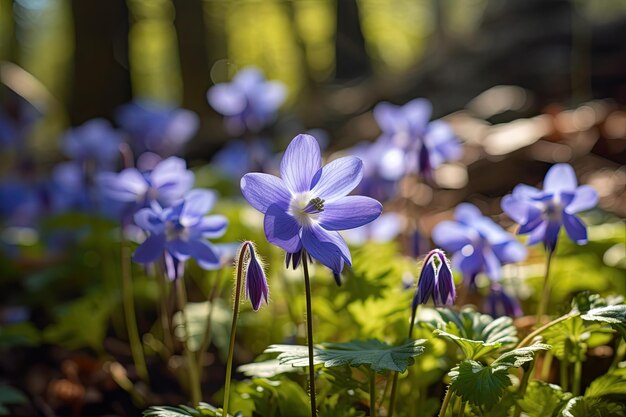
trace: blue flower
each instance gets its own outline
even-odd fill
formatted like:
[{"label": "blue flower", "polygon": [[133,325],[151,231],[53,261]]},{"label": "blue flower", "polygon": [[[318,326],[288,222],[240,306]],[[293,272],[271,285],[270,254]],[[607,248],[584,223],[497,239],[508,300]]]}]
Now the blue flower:
[{"label": "blue flower", "polygon": [[230,178],[238,180],[246,173],[251,171],[264,172],[269,172],[272,164],[273,155],[271,149],[271,143],[267,140],[258,138],[250,141],[236,140],[229,140],[221,150],[216,153],[211,162],[224,174]]},{"label": "blue flower", "polygon": [[362,162],[358,158],[350,156],[337,159],[322,167],[319,145],[314,137],[307,135],[298,135],[291,142],[285,152],[280,165],[281,178],[261,173],[248,173],[241,180],[241,189],[244,196],[254,208],[265,214],[264,229],[268,241],[300,259],[299,253],[304,249],[311,256],[332,270],[337,279],[345,263],[351,266],[351,257],[348,247],[338,231],[355,228],[368,223],[377,218],[382,210],[382,205],[372,198],[361,196],[347,196],[360,182],[362,175]]},{"label": "blue flower", "polygon": [[89,208],[90,204],[90,191],[87,186],[85,173],[80,165],[74,162],[65,162],[57,165],[53,170],[51,180],[48,187],[49,201],[52,212],[57,213],[78,210],[85,210]]},{"label": "blue flower", "polygon": [[507,316],[514,317],[519,317],[523,315],[523,312],[517,300],[506,293],[501,285],[493,283],[490,292],[485,301],[486,311],[493,317]]},{"label": "blue flower", "polygon": [[193,186],[194,176],[192,172],[186,169],[186,164],[184,160],[177,157],[170,157],[158,163],[152,171],[143,173],[134,168],[127,168],[118,173],[102,172],[96,178],[97,182],[104,197],[130,207],[133,212],[140,208],[145,207],[155,202],[165,207],[182,198]]},{"label": "blue flower", "polygon": [[502,207],[505,213],[521,226],[517,233],[524,234],[529,234],[528,245],[532,245],[542,241],[549,253],[555,250],[560,226],[564,226],[568,236],[578,244],[585,244],[587,240],[587,231],[584,223],[575,214],[595,207],[598,201],[598,193],[591,187],[586,185],[578,186],[573,168],[568,164],[556,164],[546,173],[543,190],[522,184],[515,187],[511,195],[505,196],[502,201]]},{"label": "blue flower", "polygon": [[235,136],[243,133],[246,129],[253,132],[258,132],[268,125],[274,119],[279,108],[285,100],[287,91],[283,83],[276,81],[266,81],[262,73],[254,67],[249,67],[241,70],[234,77],[231,83],[219,83],[210,88],[207,94],[208,102],[216,111],[225,116],[225,125],[230,134]]},{"label": "blue flower", "polygon": [[429,122],[433,107],[427,99],[415,99],[402,106],[397,106],[386,102],[380,103],[374,108],[374,116],[383,133],[379,139],[383,144],[384,152],[379,155],[379,167],[380,175],[384,178],[395,181],[408,174],[419,173],[424,179],[432,180],[432,171],[446,161],[455,160],[461,157],[461,146],[449,125],[441,120]]},{"label": "blue flower", "polygon": [[120,154],[119,146],[122,142],[122,136],[120,132],[113,128],[107,120],[103,119],[93,119],[78,127],[73,128],[68,131],[63,138],[62,148],[66,155],[75,161],[83,165],[91,163],[95,164],[95,168],[108,170],[113,168]]},{"label": "blue flower", "polygon": [[192,111],[143,100],[139,100],[125,105],[117,110],[116,119],[120,126],[130,134],[134,141],[137,152],[148,150],[164,156],[168,156],[178,153],[181,149],[194,135],[197,131],[199,126],[199,117]]},{"label": "blue flower", "polygon": [[245,283],[246,296],[250,301],[254,310],[257,311],[260,307],[263,300],[268,304],[268,299],[269,289],[263,268],[255,253],[254,247],[251,243],[249,246],[249,259],[246,266]]},{"label": "blue flower", "polygon": [[225,232],[227,225],[227,219],[220,215],[205,216],[211,209],[215,201],[215,194],[208,190],[196,189],[189,192],[185,198],[172,207],[161,210],[157,207],[144,208],[136,213],[134,217],[135,223],[149,234],[145,241],[138,247],[133,256],[135,262],[147,264],[154,262],[164,254],[169,277],[173,279],[180,275],[180,268],[183,263],[190,258],[194,258],[203,269],[216,269],[221,267],[219,252],[207,239],[221,237]]},{"label": "blue flower", "polygon": [[347,241],[352,244],[361,245],[370,240],[375,242],[382,243],[391,241],[397,237],[401,231],[403,226],[402,218],[396,213],[390,212],[392,213],[385,213],[370,223],[360,227],[349,230],[343,234]]},{"label": "blue flower", "polygon": [[424,304],[431,298],[436,306],[453,305],[456,297],[456,292],[453,277],[450,268],[449,262],[444,252],[438,249],[434,249],[428,253],[424,261],[413,300],[412,305],[413,313],[419,304]]},{"label": "blue flower", "polygon": [[462,203],[455,210],[455,221],[445,221],[438,224],[433,230],[432,237],[434,242],[448,251],[454,252],[453,263],[463,274],[466,280],[471,284],[478,273],[484,273],[492,280],[499,280],[501,276],[501,265],[525,260],[527,253],[526,248],[511,235],[490,219],[482,215],[479,209],[468,203]]}]

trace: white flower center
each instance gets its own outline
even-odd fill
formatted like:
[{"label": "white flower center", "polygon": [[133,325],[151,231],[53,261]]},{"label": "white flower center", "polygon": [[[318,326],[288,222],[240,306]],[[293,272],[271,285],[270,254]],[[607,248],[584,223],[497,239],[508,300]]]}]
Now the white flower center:
[{"label": "white flower center", "polygon": [[313,196],[310,191],[308,192],[298,193],[292,196],[288,210],[288,214],[294,217],[301,226],[306,226],[311,224],[318,219],[319,215],[324,209],[324,200],[318,197]]},{"label": "white flower center", "polygon": [[189,232],[188,228],[183,226],[179,223],[167,220],[165,224],[165,235],[167,240],[170,241],[177,239],[180,239],[186,242],[189,238]]}]

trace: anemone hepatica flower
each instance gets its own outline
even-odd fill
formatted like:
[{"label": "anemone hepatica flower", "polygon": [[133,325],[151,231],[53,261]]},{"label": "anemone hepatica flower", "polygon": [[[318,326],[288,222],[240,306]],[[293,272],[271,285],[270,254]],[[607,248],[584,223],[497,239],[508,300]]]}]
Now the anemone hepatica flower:
[{"label": "anemone hepatica flower", "polygon": [[286,89],[283,83],[276,81],[266,81],[262,73],[257,68],[249,67],[241,70],[235,75],[231,83],[219,83],[210,88],[207,94],[208,102],[216,111],[225,116],[225,122],[227,130],[234,135],[242,134],[246,129],[253,132],[258,132],[274,119],[277,111],[286,98]]},{"label": "anemone hepatica flower", "polygon": [[180,275],[180,265],[190,258],[194,258],[203,269],[218,269],[221,265],[219,252],[207,239],[221,237],[225,232],[227,225],[226,217],[219,215],[206,216],[212,207],[216,198],[214,193],[208,190],[196,189],[189,192],[184,199],[171,207],[161,210],[156,207],[145,208],[138,211],[134,217],[135,223],[149,234],[145,241],[138,247],[133,256],[135,262],[147,264],[155,262],[164,254],[169,277],[173,279]]},{"label": "anemone hepatica flower", "polygon": [[312,257],[331,269],[337,279],[345,263],[351,266],[351,257],[348,247],[338,231],[355,228],[368,223],[377,218],[382,210],[382,205],[372,198],[361,196],[346,196],[358,185],[362,175],[362,163],[360,159],[350,156],[337,159],[322,167],[320,149],[316,140],[311,136],[302,134],[295,137],[286,149],[280,165],[281,178],[261,173],[248,173],[241,180],[241,189],[244,196],[254,208],[265,214],[264,229],[268,241],[286,251],[289,257],[294,256],[300,259],[303,248]]},{"label": "anemone hepatica flower", "polygon": [[452,305],[456,297],[456,292],[453,278],[448,259],[443,251],[436,249],[428,253],[425,259],[419,278],[417,287],[412,304],[412,308],[414,313],[418,305],[424,304],[431,298],[436,306]]},{"label": "anemone hepatica flower", "polygon": [[263,300],[268,304],[268,299],[269,289],[263,268],[255,253],[254,245],[249,245],[249,259],[246,266],[245,279],[245,286],[246,296],[250,301],[254,310],[257,311],[260,307]]},{"label": "anemone hepatica flower", "polygon": [[433,230],[432,237],[434,242],[448,251],[454,252],[453,263],[457,269],[461,271],[468,282],[473,285],[475,276],[479,273],[484,273],[492,280],[499,280],[501,276],[501,266],[508,263],[512,263],[524,260],[527,255],[526,248],[511,235],[490,219],[482,215],[479,209],[470,203],[462,203],[455,209],[455,221],[444,221],[438,224]]},{"label": "anemone hepatica flower", "polygon": [[107,120],[103,119],[93,119],[80,126],[68,130],[64,137],[62,146],[65,154],[77,162],[82,164],[89,163],[95,163],[95,168],[102,169],[110,169],[114,167],[115,163],[119,156],[119,146],[122,141],[122,136],[120,132],[113,128]]},{"label": "anemone hepatica flower", "polygon": [[197,131],[199,126],[199,118],[193,111],[143,100],[139,100],[126,104],[117,110],[116,119],[120,126],[129,133],[134,140],[135,146],[140,153],[146,150],[158,153],[162,156],[168,156],[178,153],[183,146],[190,140]]},{"label": "anemone hepatica flower", "polygon": [[523,234],[529,234],[528,246],[542,241],[549,252],[554,251],[561,226],[563,226],[571,240],[584,245],[587,241],[587,231],[584,223],[574,214],[595,207],[598,200],[597,192],[590,186],[586,185],[578,186],[577,181],[573,168],[568,164],[557,164],[550,168],[545,177],[543,190],[522,184],[515,187],[511,195],[505,196],[502,201],[502,207],[505,213],[520,225],[518,233]]},{"label": "anemone hepatica flower", "polygon": [[488,313],[493,317],[507,316],[512,317],[519,317],[523,315],[523,312],[517,300],[506,293],[500,284],[492,284],[490,292],[485,301],[485,306]]},{"label": "anemone hepatica flower", "polygon": [[373,109],[374,116],[382,132],[380,139],[385,143],[385,152],[379,156],[380,160],[379,171],[385,179],[396,180],[407,174],[418,173],[427,180],[432,180],[432,171],[446,161],[455,160],[461,156],[461,146],[449,125],[441,120],[429,122],[433,108],[427,99],[415,99],[401,107],[386,102],[380,103]]},{"label": "anemone hepatica flower", "polygon": [[136,210],[155,202],[166,207],[183,197],[193,186],[194,176],[192,172],[186,169],[186,164],[184,160],[176,157],[170,157],[158,163],[152,171],[143,173],[134,168],[127,168],[118,173],[111,173],[107,172],[101,173],[96,178],[105,198],[128,205],[131,209]]}]

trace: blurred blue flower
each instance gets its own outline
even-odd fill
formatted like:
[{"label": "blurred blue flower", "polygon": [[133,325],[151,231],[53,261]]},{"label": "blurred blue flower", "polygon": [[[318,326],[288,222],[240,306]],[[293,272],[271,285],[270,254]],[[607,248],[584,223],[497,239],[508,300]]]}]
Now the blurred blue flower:
[{"label": "blurred blue flower", "polygon": [[371,222],[379,216],[382,210],[381,204],[372,198],[361,196],[346,196],[362,179],[362,162],[358,158],[350,156],[337,159],[322,167],[320,149],[316,139],[308,135],[298,135],[291,142],[285,152],[280,165],[281,178],[261,173],[248,173],[241,180],[241,189],[244,196],[254,208],[265,214],[264,225],[265,233],[269,242],[283,249],[289,254],[298,254],[304,249],[311,256],[332,270],[337,281],[345,263],[351,266],[351,257],[348,247],[338,231],[355,228]]},{"label": "blurred blue flower", "polygon": [[85,173],[80,165],[75,162],[65,162],[56,165],[52,173],[51,180],[48,187],[49,201],[52,213],[61,213],[71,211],[87,210],[90,206],[90,191],[87,186]]},{"label": "blurred blue flower", "polygon": [[511,195],[505,196],[502,201],[502,207],[505,213],[520,225],[518,234],[530,234],[526,245],[532,245],[542,241],[547,251],[552,252],[556,248],[558,233],[563,225],[570,239],[579,244],[585,244],[587,240],[587,234],[586,225],[574,214],[596,207],[598,200],[598,193],[589,185],[578,186],[576,176],[572,167],[568,164],[556,164],[550,168],[545,177],[543,190],[522,184],[515,187]]},{"label": "blurred blue flower", "polygon": [[225,233],[228,222],[224,216],[218,215],[205,216],[211,209],[216,199],[215,194],[208,190],[196,189],[189,192],[182,201],[169,208],[161,209],[157,206],[139,210],[134,217],[135,223],[149,234],[145,241],[138,247],[133,255],[133,261],[140,263],[147,264],[157,261],[162,255],[166,256],[165,260],[169,278],[174,279],[180,275],[180,266],[190,258],[194,258],[203,269],[217,269],[221,267],[219,252],[207,239],[220,237]]},{"label": "blurred blue flower", "polygon": [[501,268],[503,264],[518,262],[524,260],[527,255],[526,248],[511,235],[490,219],[482,215],[479,209],[468,203],[461,203],[455,210],[455,221],[444,221],[435,226],[432,233],[433,242],[449,251],[454,252],[453,263],[463,274],[466,282],[473,285],[475,277],[478,273],[484,273],[492,280],[499,280],[501,276]]},{"label": "blurred blue flower", "polygon": [[164,157],[177,154],[182,148],[193,136],[197,132],[199,125],[199,118],[194,112],[145,100],[139,100],[127,104],[119,108],[116,114],[116,119],[120,126],[129,133],[133,140],[137,152],[142,152],[146,150],[154,152]]},{"label": "blurred blue flower", "polygon": [[246,129],[252,132],[258,132],[273,121],[279,108],[286,99],[287,91],[283,83],[276,81],[266,81],[261,71],[253,67],[249,67],[241,70],[235,75],[231,83],[219,83],[210,88],[207,94],[208,102],[216,111],[225,116],[225,125],[230,134],[234,136],[242,134]]},{"label": "blurred blue flower", "polygon": [[122,136],[120,132],[113,128],[107,120],[103,119],[93,119],[86,122],[81,126],[69,129],[63,138],[62,148],[66,155],[82,165],[95,164],[95,169],[104,170],[108,170],[113,169],[120,155],[119,147],[122,142]]},{"label": "blurred blue flower", "polygon": [[414,315],[418,305],[424,304],[431,298],[436,306],[453,305],[456,297],[456,291],[453,278],[448,259],[443,251],[438,249],[434,249],[427,254],[423,264],[412,304],[412,308]]},{"label": "blurred blue flower", "polygon": [[184,196],[193,187],[194,177],[192,172],[186,169],[186,164],[183,159],[176,157],[170,157],[158,163],[152,171],[142,173],[134,168],[127,168],[118,173],[106,172],[99,173],[96,178],[100,190],[104,197],[114,202],[123,203],[126,209],[132,212],[156,202],[162,206],[167,207]]},{"label": "blurred blue flower", "polygon": [[31,104],[22,97],[8,89],[3,89],[2,94],[3,101],[0,110],[0,149],[17,145],[20,146],[24,145],[25,140],[27,136],[37,120],[41,117],[41,113]]},{"label": "blurred blue flower", "polygon": [[415,99],[402,106],[398,106],[384,102],[378,104],[374,109],[374,116],[383,133],[378,140],[383,143],[384,152],[378,155],[380,175],[386,179],[395,181],[408,174],[418,173],[423,178],[427,180],[433,180],[433,170],[446,161],[459,159],[462,151],[461,145],[448,124],[440,120],[429,122],[433,108],[427,99]]},{"label": "blurred blue flower", "polygon": [[256,139],[251,141],[237,140],[229,140],[222,149],[213,156],[212,162],[220,171],[230,178],[239,181],[244,174],[248,172],[269,172],[273,158],[272,147],[270,141],[263,139]]},{"label": "blurred blue flower", "polygon": [[486,311],[493,317],[509,316],[510,317],[519,317],[523,315],[523,312],[519,303],[516,299],[507,294],[504,290],[501,285],[494,283],[491,287],[490,292],[485,301]]},{"label": "blurred blue flower", "polygon": [[3,226],[30,227],[35,225],[45,211],[44,197],[45,193],[37,186],[21,180],[6,178],[0,184],[0,218]]},{"label": "blurred blue flower", "polygon": [[254,247],[251,243],[249,246],[249,260],[246,266],[245,279],[245,284],[246,296],[250,301],[254,310],[257,311],[260,307],[263,300],[268,304],[268,299],[269,289],[264,271],[255,253]]},{"label": "blurred blue flower", "polygon": [[363,177],[361,182],[355,190],[356,193],[368,196],[380,201],[388,201],[395,195],[397,186],[397,181],[386,178],[381,175],[380,165],[381,157],[386,151],[386,142],[379,140],[373,143],[360,143],[353,147],[347,150],[347,153],[356,157],[363,161]]}]

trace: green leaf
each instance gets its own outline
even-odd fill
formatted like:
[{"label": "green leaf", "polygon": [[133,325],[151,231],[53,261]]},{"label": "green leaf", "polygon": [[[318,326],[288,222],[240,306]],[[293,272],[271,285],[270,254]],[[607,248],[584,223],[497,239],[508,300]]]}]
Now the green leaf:
[{"label": "green leaf", "polygon": [[506,370],[491,368],[473,360],[464,360],[456,367],[451,370],[449,374],[452,380],[451,385],[451,389],[464,400],[478,406],[486,406],[496,404],[502,396],[505,389],[511,385],[511,381]]},{"label": "green leaf", "polygon": [[31,346],[39,344],[41,337],[39,330],[30,322],[22,322],[18,323],[0,326],[0,347]]},{"label": "green leaf", "polygon": [[0,404],[22,404],[28,402],[28,398],[19,390],[15,388],[8,385],[0,385]]},{"label": "green leaf", "polygon": [[580,397],[576,397],[569,400],[563,409],[561,415],[564,417],[623,417],[626,413],[626,407],[622,404],[603,400],[595,397],[591,398]]},{"label": "green leaf", "polygon": [[585,314],[581,316],[583,320],[604,323],[606,323],[621,333],[624,339],[626,340],[626,304],[619,304],[613,305],[591,309]]},{"label": "green leaf", "polygon": [[531,346],[513,350],[503,354],[488,366],[473,360],[465,360],[451,370],[449,374],[452,380],[451,387],[457,395],[475,405],[489,407],[497,403],[503,395],[505,388],[511,385],[508,370],[512,368],[517,368],[528,362],[533,360],[535,354],[539,351],[549,350],[550,346],[543,344],[536,344]]},{"label": "green leaf", "polygon": [[[230,331],[231,317],[231,311],[223,301],[218,299],[212,304],[208,301],[196,303],[187,303],[185,309],[189,330],[188,346],[191,351],[195,352],[200,348],[206,327],[209,315],[211,314],[211,331],[212,339],[215,344],[220,350],[227,351]],[[182,315],[178,310],[173,317],[174,332],[177,338],[182,343],[185,337],[185,330],[182,324]],[[211,313],[211,306],[214,308]]]},{"label": "green leaf", "polygon": [[592,382],[585,392],[585,397],[599,397],[611,395],[612,396],[626,396],[626,369],[617,369],[617,370],[597,378]]},{"label": "green leaf", "polygon": [[585,360],[588,347],[598,345],[606,342],[606,337],[592,339],[592,336],[600,336],[611,330],[600,324],[594,323],[586,326],[580,316],[574,316],[553,326],[546,330],[543,334],[544,339],[546,343],[552,346],[552,351],[559,360],[566,360],[571,363]]},{"label": "green leaf", "polygon": [[[392,346],[375,339],[363,341],[354,341],[346,343],[332,344],[324,344],[320,347],[314,349],[314,363],[330,367],[346,365],[353,366],[365,365],[374,371],[381,373],[387,371],[405,372],[407,368],[412,362],[412,358],[421,355],[424,350],[423,344],[425,340],[409,341],[399,346]],[[272,345],[264,352],[269,353],[279,353],[278,359],[281,364],[295,366],[308,366],[308,348],[304,346],[282,345]]]},{"label": "green leaf", "polygon": [[571,393],[563,391],[559,386],[539,381],[530,381],[523,399],[519,400],[519,404],[523,411],[530,417],[551,417],[556,415],[563,407],[568,400],[572,397]]},{"label": "green leaf", "polygon": [[199,417],[207,416],[210,417],[222,417],[222,410],[206,403],[200,402],[198,406],[194,408],[185,405],[173,406],[152,406],[141,414],[145,417]]},{"label": "green leaf", "polygon": [[272,359],[261,362],[256,362],[242,365],[237,368],[237,371],[240,372],[249,377],[266,378],[270,378],[280,374],[298,371],[297,369],[289,365],[281,365],[277,359]]},{"label": "green leaf", "polygon": [[458,312],[448,309],[437,309],[440,318],[425,325],[435,328],[434,333],[453,342],[459,346],[467,359],[476,360],[492,353],[504,347],[515,345],[518,341],[516,329],[510,317],[502,317],[494,320],[491,316],[479,313],[470,308],[466,308]]}]

